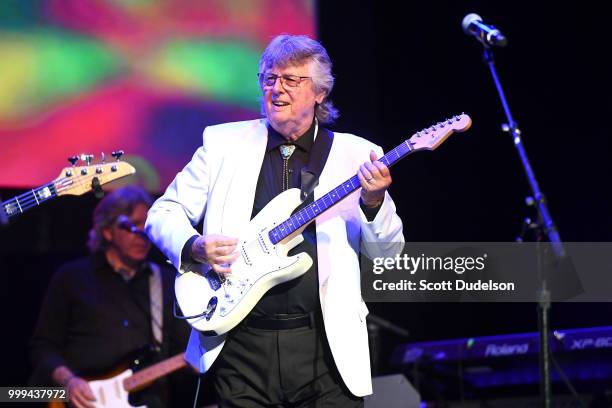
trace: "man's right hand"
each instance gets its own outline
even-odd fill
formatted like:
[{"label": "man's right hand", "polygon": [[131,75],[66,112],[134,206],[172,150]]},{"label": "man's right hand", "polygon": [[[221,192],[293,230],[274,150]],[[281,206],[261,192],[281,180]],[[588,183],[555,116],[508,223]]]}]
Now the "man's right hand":
[{"label": "man's right hand", "polygon": [[192,243],[192,256],[195,261],[209,264],[215,272],[227,274],[232,272],[230,266],[238,257],[240,253],[234,252],[238,243],[238,239],[220,235],[210,234],[212,235],[200,236]]},{"label": "man's right hand", "polygon": [[97,400],[96,399],[87,381],[82,378],[74,376],[70,379],[65,386],[66,386],[68,392],[71,405],[77,408],[95,408],[95,405],[91,403]]}]

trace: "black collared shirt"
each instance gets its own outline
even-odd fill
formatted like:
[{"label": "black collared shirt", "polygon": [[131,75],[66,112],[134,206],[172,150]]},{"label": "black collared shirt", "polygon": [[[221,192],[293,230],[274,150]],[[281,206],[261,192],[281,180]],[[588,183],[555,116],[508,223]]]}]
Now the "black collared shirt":
[{"label": "black collared shirt", "polygon": [[[102,253],[64,264],[53,277],[49,285],[30,346],[31,358],[34,367],[33,382],[41,385],[49,382],[52,371],[60,365],[65,365],[78,375],[95,375],[115,367],[134,353],[154,343],[151,325],[149,285],[150,268],[141,268],[131,280],[126,280],[118,273],[113,270]],[[189,332],[188,325],[171,317],[172,281],[173,273],[162,266],[162,285],[164,292],[164,342],[162,358],[184,349]]]},{"label": "black collared shirt", "polygon": [[[315,224],[313,221],[303,232],[304,241],[289,252],[290,256],[305,251],[313,260],[313,266],[303,275],[295,279],[276,286],[268,291],[257,304],[252,313],[258,316],[270,316],[282,314],[306,314],[319,308],[317,261],[316,230]],[[289,188],[301,188],[301,169],[307,166],[315,139],[315,121],[303,136],[290,143],[268,124],[268,139],[266,151],[262,164],[257,185],[252,216],[256,216],[272,199],[282,192],[283,168],[283,161],[279,147],[284,144],[294,144],[296,148],[288,160],[289,178]],[[312,202],[312,196],[308,199]]]}]

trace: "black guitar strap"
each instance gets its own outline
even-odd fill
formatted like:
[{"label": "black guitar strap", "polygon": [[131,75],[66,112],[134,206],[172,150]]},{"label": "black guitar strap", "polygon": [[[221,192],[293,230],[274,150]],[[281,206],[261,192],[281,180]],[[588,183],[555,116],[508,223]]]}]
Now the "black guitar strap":
[{"label": "black guitar strap", "polygon": [[330,152],[333,141],[333,134],[330,130],[319,127],[318,133],[315,138],[307,166],[301,169],[301,198],[303,202],[313,192],[319,181],[319,178],[325,165]]}]

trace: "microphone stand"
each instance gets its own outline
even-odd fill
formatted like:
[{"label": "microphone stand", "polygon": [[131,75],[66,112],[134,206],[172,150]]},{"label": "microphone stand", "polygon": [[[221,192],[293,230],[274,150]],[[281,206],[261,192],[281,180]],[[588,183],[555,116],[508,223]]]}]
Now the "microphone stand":
[{"label": "microphone stand", "polygon": [[[538,222],[544,235],[548,240],[555,258],[559,260],[565,257],[565,250],[557,229],[548,210],[545,198],[540,189],[522,142],[521,132],[513,118],[495,67],[493,52],[489,44],[483,43],[484,49],[484,61],[488,65],[508,122],[502,125],[502,130],[512,136],[515,147],[518,153],[534,198],[526,200],[533,202],[538,214]],[[550,333],[549,320],[551,301],[551,293],[547,286],[547,280],[541,272],[541,285],[538,297],[538,328],[540,343],[540,353],[539,364],[541,381],[540,388],[542,407],[550,408],[551,402],[550,361],[549,334]],[[540,259],[538,259],[538,270],[541,265]]]},{"label": "microphone stand", "polygon": [[[8,223],[8,218],[4,208],[0,208],[0,227],[6,226]],[[2,199],[0,196],[0,203],[2,203]]]}]

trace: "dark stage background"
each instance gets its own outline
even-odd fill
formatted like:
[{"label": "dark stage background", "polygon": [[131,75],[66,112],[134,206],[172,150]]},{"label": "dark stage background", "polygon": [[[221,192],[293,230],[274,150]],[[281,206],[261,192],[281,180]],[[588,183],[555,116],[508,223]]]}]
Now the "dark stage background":
[{"label": "dark stage background", "polygon": [[[505,119],[478,41],[464,35],[459,24],[466,13],[477,12],[488,23],[497,25],[509,39],[509,46],[495,51],[498,70],[514,115],[523,132],[525,147],[563,241],[610,241],[612,237],[612,203],[610,191],[611,116],[609,45],[605,28],[603,6],[595,2],[573,3],[522,1],[339,2],[319,2],[319,36],[335,63],[336,87],[332,96],[342,115],[332,129],[351,132],[377,142],[388,150],[416,131],[450,115],[464,111],[473,118],[473,128],[467,133],[454,135],[434,153],[416,154],[394,167],[391,192],[404,223],[407,241],[512,241],[518,234],[523,217],[534,214],[525,207],[524,199],[530,192],[510,136],[501,132],[500,125]],[[25,350],[48,279],[59,264],[85,252],[85,239],[96,198],[90,196],[58,199],[20,217],[0,233],[4,258],[2,292],[4,365],[0,385],[24,385],[29,372]],[[393,371],[387,362],[391,349],[402,341],[418,341],[532,331],[538,329],[534,304],[379,304],[369,304],[371,312],[409,330],[412,336],[405,340],[384,332],[381,371]],[[554,304],[552,310],[552,328],[570,328],[612,324],[610,304]],[[192,129],[182,129],[199,135],[202,129],[197,120],[191,120]],[[6,199],[20,191],[5,190],[0,193]],[[168,118],[181,124],[183,117]]]}]

